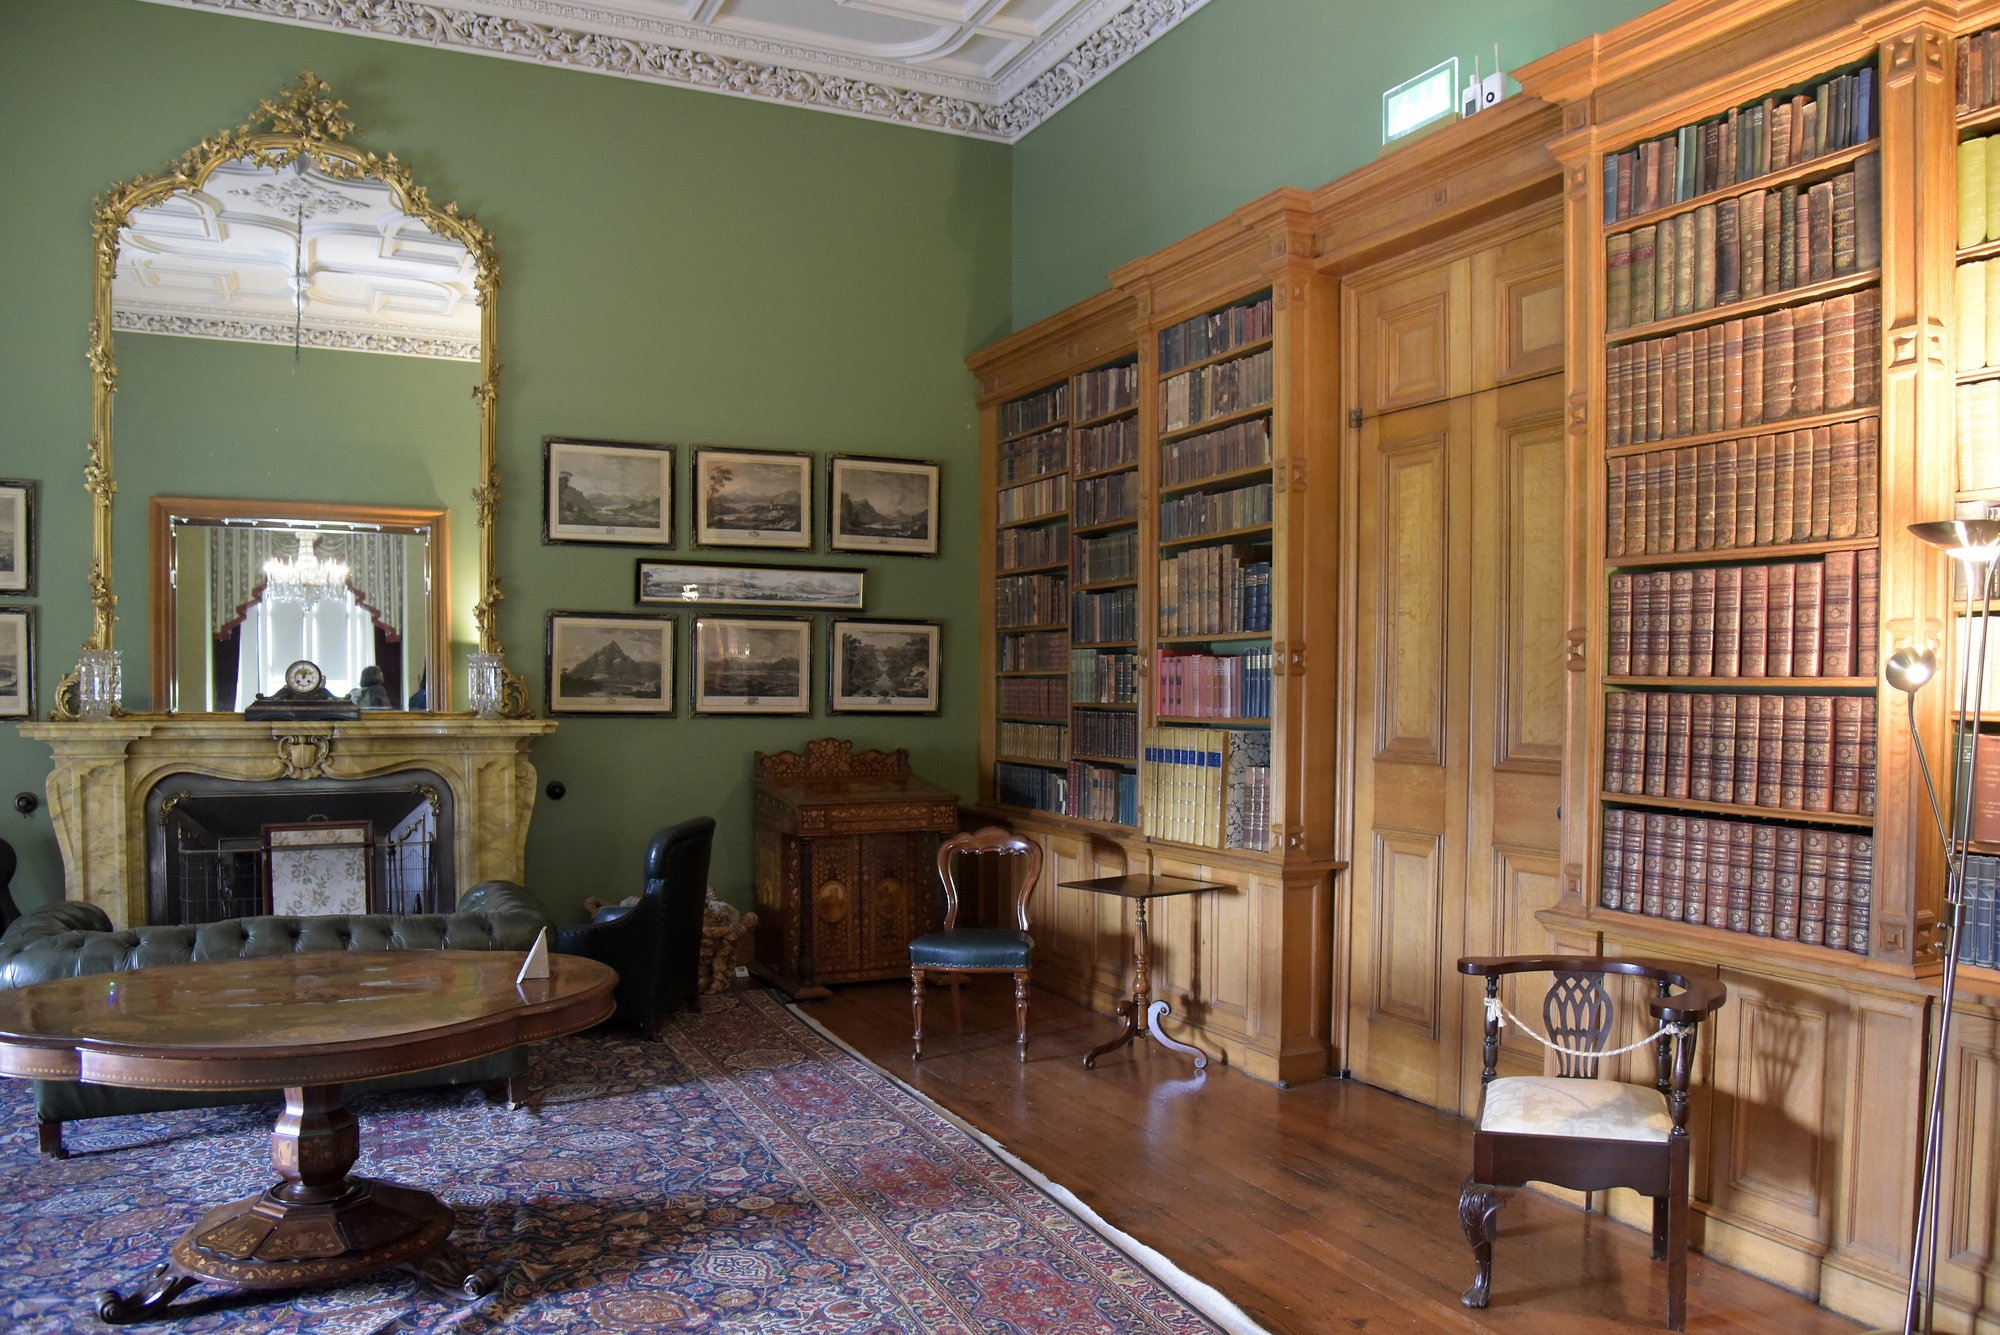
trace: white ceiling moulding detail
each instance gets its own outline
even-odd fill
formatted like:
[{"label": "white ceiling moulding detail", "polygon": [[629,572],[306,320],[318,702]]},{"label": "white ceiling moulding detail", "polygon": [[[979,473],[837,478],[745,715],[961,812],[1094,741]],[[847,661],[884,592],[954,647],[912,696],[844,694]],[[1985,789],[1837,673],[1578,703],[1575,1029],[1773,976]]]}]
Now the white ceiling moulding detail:
[{"label": "white ceiling moulding detail", "polygon": [[293,324],[194,313],[176,314],[159,311],[137,311],[114,308],[112,322],[113,331],[291,346],[328,350],[371,352],[402,356],[479,362],[478,341],[306,324],[295,329]]},{"label": "white ceiling moulding detail", "polygon": [[617,0],[593,5],[547,0],[485,0],[478,10],[412,0],[150,0],[159,3],[599,73],[773,102],[1006,143],[1014,143],[1104,76],[1204,5],[1206,0],[761,0]]}]

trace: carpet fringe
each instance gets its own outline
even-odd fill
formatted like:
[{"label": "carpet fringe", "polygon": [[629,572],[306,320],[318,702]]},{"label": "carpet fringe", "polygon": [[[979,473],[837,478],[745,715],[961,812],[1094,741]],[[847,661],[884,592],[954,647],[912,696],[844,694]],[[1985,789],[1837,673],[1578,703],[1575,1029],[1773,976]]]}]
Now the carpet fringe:
[{"label": "carpet fringe", "polygon": [[1187,1273],[1163,1254],[1106,1221],[1065,1186],[1055,1182],[1007,1149],[1004,1145],[901,1078],[869,1058],[794,1003],[786,1002],[784,1008],[828,1041],[868,1067],[975,1140],[1133,1260],[1231,1335],[1271,1335],[1214,1286]]}]

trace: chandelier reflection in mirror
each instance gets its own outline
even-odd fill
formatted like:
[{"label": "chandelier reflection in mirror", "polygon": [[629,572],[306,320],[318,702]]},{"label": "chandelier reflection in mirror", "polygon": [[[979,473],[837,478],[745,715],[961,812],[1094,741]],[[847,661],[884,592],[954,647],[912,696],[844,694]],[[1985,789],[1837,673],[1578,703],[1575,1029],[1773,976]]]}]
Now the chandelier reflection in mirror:
[{"label": "chandelier reflection in mirror", "polygon": [[306,613],[314,610],[324,602],[344,600],[349,569],[345,563],[336,559],[321,560],[315,552],[319,534],[303,533],[297,536],[297,554],[289,560],[273,556],[263,566],[266,582],[265,599],[274,604],[297,607]]}]

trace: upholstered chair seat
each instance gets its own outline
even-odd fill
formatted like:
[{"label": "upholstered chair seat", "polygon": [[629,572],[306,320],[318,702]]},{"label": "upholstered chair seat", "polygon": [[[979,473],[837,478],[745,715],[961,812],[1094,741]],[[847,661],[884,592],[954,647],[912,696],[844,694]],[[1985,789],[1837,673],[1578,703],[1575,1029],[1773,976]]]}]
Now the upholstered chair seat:
[{"label": "upholstered chair seat", "polygon": [[1029,969],[1034,945],[1031,935],[1023,931],[995,928],[974,928],[935,932],[914,939],[909,946],[911,966],[983,970]]},{"label": "upholstered chair seat", "polygon": [[1496,1078],[1488,1085],[1478,1130],[1489,1132],[1639,1142],[1665,1142],[1674,1127],[1665,1096],[1655,1088],[1605,1080],[1536,1076]]}]

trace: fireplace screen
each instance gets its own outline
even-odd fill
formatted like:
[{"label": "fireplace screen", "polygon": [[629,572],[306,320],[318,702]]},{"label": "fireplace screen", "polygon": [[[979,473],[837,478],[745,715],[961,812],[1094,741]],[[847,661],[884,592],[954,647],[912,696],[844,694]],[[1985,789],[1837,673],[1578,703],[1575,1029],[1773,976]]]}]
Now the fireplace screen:
[{"label": "fireplace screen", "polygon": [[153,838],[151,916],[154,923],[191,924],[274,913],[280,915],[448,912],[456,905],[450,866],[450,794],[434,774],[407,772],[372,780],[252,783],[183,775],[162,780],[149,800]]}]

